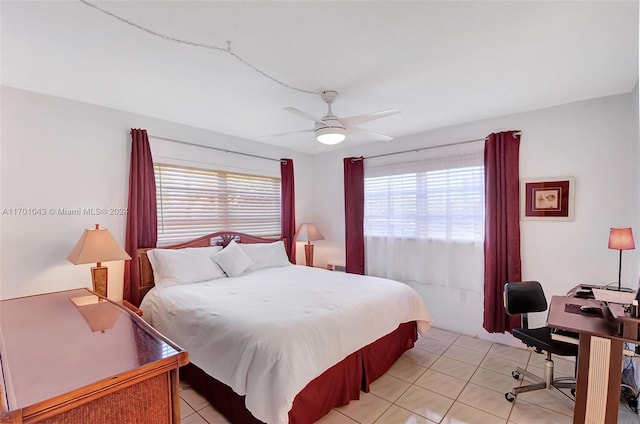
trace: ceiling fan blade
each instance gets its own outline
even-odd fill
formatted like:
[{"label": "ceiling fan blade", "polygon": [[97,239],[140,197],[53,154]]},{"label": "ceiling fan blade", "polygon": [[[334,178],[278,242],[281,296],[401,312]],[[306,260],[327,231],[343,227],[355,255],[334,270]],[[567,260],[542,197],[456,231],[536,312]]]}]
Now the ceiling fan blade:
[{"label": "ceiling fan blade", "polygon": [[285,107],[284,110],[299,116],[306,119],[310,120],[314,122],[319,122],[320,120],[305,112],[293,107]]},{"label": "ceiling fan blade", "polygon": [[352,128],[348,128],[348,132],[368,136],[373,136],[381,140],[386,141],[390,141],[394,139],[394,137],[388,136],[383,134],[377,133],[357,127],[350,127]]},{"label": "ceiling fan blade", "polygon": [[367,122],[385,117],[396,114],[402,112],[398,109],[391,109],[387,110],[360,115],[344,118],[340,118],[343,124],[348,127],[354,127]]},{"label": "ceiling fan blade", "polygon": [[306,129],[308,130],[303,130],[288,132],[281,133],[258,137],[261,138],[268,138],[282,136],[300,133],[314,132],[314,130],[312,129]]}]

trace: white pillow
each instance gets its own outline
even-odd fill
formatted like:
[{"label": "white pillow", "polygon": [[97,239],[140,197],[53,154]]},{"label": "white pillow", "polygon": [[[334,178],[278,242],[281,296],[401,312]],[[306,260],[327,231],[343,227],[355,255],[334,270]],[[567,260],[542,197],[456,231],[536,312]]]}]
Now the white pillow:
[{"label": "white pillow", "polygon": [[287,256],[283,241],[271,243],[239,244],[239,247],[253,260],[254,264],[249,270],[253,271],[266,268],[286,266],[291,264]]},{"label": "white pillow", "polygon": [[213,260],[220,266],[229,277],[236,277],[242,274],[254,264],[253,260],[244,252],[233,239],[223,250],[213,256]]},{"label": "white pillow", "polygon": [[151,264],[153,270],[155,285],[159,287],[181,284],[189,284],[199,282],[212,280],[225,277],[224,271],[213,261],[212,256],[221,250],[221,246],[210,246],[212,247],[177,249],[154,249],[147,251],[147,255]]}]

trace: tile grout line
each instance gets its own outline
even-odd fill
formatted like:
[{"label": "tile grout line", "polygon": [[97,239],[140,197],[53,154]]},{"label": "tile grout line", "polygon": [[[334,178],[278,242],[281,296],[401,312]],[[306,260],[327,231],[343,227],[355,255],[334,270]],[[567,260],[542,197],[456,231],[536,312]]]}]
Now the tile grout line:
[{"label": "tile grout line", "polygon": [[[525,349],[512,346],[505,346],[499,343],[486,341],[489,346],[471,343],[471,340],[467,340],[467,336],[458,334],[451,341],[443,340],[432,337],[426,337],[438,342],[438,350],[442,350],[440,354],[414,345],[416,350],[425,353],[423,354],[411,355],[411,360],[409,357],[399,358],[401,361],[412,365],[419,374],[414,378],[412,377],[408,380],[388,374],[392,378],[400,381],[407,385],[405,388],[399,387],[400,389],[394,397],[392,401],[370,391],[369,393],[376,399],[383,401],[388,404],[383,406],[380,413],[373,417],[372,421],[369,421],[370,418],[363,419],[356,419],[334,408],[331,409],[352,422],[360,424],[367,423],[375,424],[383,422],[383,417],[395,406],[396,408],[426,420],[430,423],[434,421],[397,403],[405,394],[413,388],[429,391],[448,399],[453,400],[451,404],[442,414],[442,418],[437,422],[442,423],[445,419],[452,411],[456,403],[482,412],[494,417],[507,424],[510,424],[514,413],[516,402],[510,403],[510,407],[505,418],[498,416],[493,413],[469,404],[460,400],[463,393],[470,388],[470,383],[477,387],[497,394],[502,390],[501,385],[507,386],[507,384],[503,377],[509,375],[495,370],[498,363],[491,365],[494,368],[486,368],[481,365],[490,357],[510,362],[505,364],[504,368],[507,369],[507,365],[512,362],[516,366],[522,367],[526,369],[533,367],[537,369],[536,365],[538,365],[537,358],[531,349]],[[449,397],[431,389],[415,383],[429,371],[445,375],[450,378],[459,380],[464,382],[460,390],[455,397]],[[433,364],[444,358],[474,367],[473,371],[467,379],[463,380],[457,377],[433,368]],[[547,400],[546,397],[537,397],[530,399],[515,399],[522,404],[531,405],[551,413],[558,414],[569,418],[573,415],[568,415],[561,405],[558,408],[555,401]],[[196,413],[205,423],[212,424],[219,422],[217,421],[209,422],[200,412],[207,408],[208,403],[199,410],[194,409],[188,401],[182,398],[182,392],[186,389],[191,389],[191,387],[181,387],[180,393],[181,399],[194,411],[180,420],[186,420]],[[470,363],[452,356],[447,356],[447,352],[453,348],[459,348],[462,350],[455,352],[451,351],[452,355],[462,356],[465,358],[472,358],[479,364]],[[496,346],[505,347],[528,352],[526,362],[521,362],[522,355],[518,353],[507,350],[496,349]],[[525,379],[513,380],[514,388],[518,382],[520,385],[524,384]],[[403,369],[404,374],[410,375],[410,368]],[[496,376],[492,377],[493,374],[503,376],[501,381]],[[485,405],[482,396],[479,401],[481,405]],[[474,351],[473,356],[464,350]],[[445,334],[441,334],[442,339],[448,338]],[[468,368],[464,367],[466,373],[470,372]],[[477,375],[477,383],[472,381]],[[428,381],[424,381],[426,385],[429,385]],[[455,362],[450,365],[455,367]],[[388,393],[393,394],[393,389]],[[565,358],[555,358],[563,360]],[[421,367],[422,372],[418,372]],[[469,346],[475,346],[471,349]],[[486,378],[483,376],[486,372]],[[436,385],[435,388],[440,387]]]},{"label": "tile grout line", "polygon": [[[425,371],[413,382],[409,384],[411,385],[403,392],[403,394],[411,388],[411,386],[415,386],[421,389],[426,390],[447,398],[446,396],[433,391],[427,388],[417,385],[415,382],[429,370],[445,375],[452,378],[457,378],[453,376],[445,374],[431,368],[434,363],[439,359],[443,357],[451,359],[475,367],[475,370],[467,380],[457,379],[465,382],[463,387],[455,398],[455,399],[448,398],[449,399],[453,400],[453,402],[443,415],[443,416],[440,422],[444,419],[454,406],[456,402],[460,402],[462,404],[472,408],[477,409],[475,406],[469,405],[459,399],[460,396],[466,387],[470,384],[473,377],[478,371],[480,368],[480,366],[484,360],[489,354],[491,350],[495,343],[491,342],[491,344],[487,350],[483,354],[482,359],[478,365],[473,364],[458,360],[458,359],[446,356],[445,357],[445,353],[460,339],[461,335],[459,335],[450,342],[445,350],[440,354],[434,354],[438,357],[427,367],[425,367]],[[480,353],[481,351],[463,346],[458,346],[458,347]],[[479,409],[479,410],[495,417],[502,420],[503,418],[486,411]],[[398,406],[395,402],[391,405],[395,405],[410,412],[415,413],[399,405]],[[510,417],[513,406],[512,404],[508,417]],[[428,418],[418,414],[416,414],[421,416],[426,419]],[[507,418],[505,422],[508,422],[508,418]],[[380,416],[376,421],[379,420]]]},{"label": "tile grout line", "polygon": [[[428,366],[423,366],[419,364],[409,361],[405,360],[402,361],[410,363],[413,365],[419,366],[426,369],[412,382],[407,381],[397,377],[391,376],[407,383],[410,385],[380,414],[373,422],[373,424],[376,424],[389,409],[393,406],[395,406],[404,410],[418,415],[431,422],[428,418],[414,412],[395,403],[413,386],[426,390],[429,390],[421,387],[422,386],[417,386],[415,382],[426,373],[437,360],[441,357],[444,352],[440,354],[437,354],[432,352],[426,351],[427,352],[434,355],[437,355],[437,358]],[[448,346],[447,349],[452,346],[459,337],[458,335]],[[389,402],[388,400],[374,394],[375,393],[369,393],[374,396],[385,401]],[[449,411],[450,407],[443,416],[443,419]],[[400,361],[403,358],[399,358]],[[418,349],[422,351],[422,349]],[[348,417],[352,419],[354,418]],[[441,422],[442,420],[438,421]]]},{"label": "tile grout line", "polygon": [[[534,405],[542,408],[552,412],[567,416],[571,418],[574,416],[572,415],[568,415],[558,411],[548,408],[542,404],[535,403],[520,399],[520,401],[530,405]],[[535,368],[540,368],[531,363],[531,359],[535,358],[534,354],[539,354],[534,350],[530,352],[529,360],[527,362],[527,366],[524,368],[527,369],[531,366]],[[520,381],[521,386],[524,382],[524,376]],[[515,402],[519,400],[516,398],[513,403],[514,408],[515,406]],[[575,398],[571,400],[575,403]],[[511,411],[513,413],[513,407]],[[575,378],[575,374],[574,376],[573,378]]]},{"label": "tile grout line", "polygon": [[[451,410],[453,406],[456,402],[461,393],[463,392],[468,382],[469,381],[467,381],[461,390],[453,401],[453,402],[446,411],[443,415],[442,419],[439,420],[439,424],[440,423],[445,419],[447,415]],[[441,358],[448,349],[452,347],[456,340],[457,341],[460,337],[459,335],[447,348],[439,357],[438,359]],[[452,357],[451,359],[453,359]],[[460,362],[462,362],[461,360]],[[453,377],[452,375],[451,377]],[[435,364],[435,361],[434,362]]]},{"label": "tile grout line", "polygon": [[[453,406],[457,402],[473,408],[478,409],[474,406],[468,404],[460,400],[459,399],[461,395],[467,387],[471,382],[471,380],[476,374],[481,367],[480,366],[489,354],[495,343],[492,342],[489,348],[478,365],[476,366],[475,370],[466,382],[465,385],[455,398]],[[507,417],[504,423],[508,423],[513,409],[513,404],[512,404]],[[486,412],[488,411],[482,411],[496,417],[500,419],[504,419],[493,414]],[[448,413],[451,408],[449,408]],[[446,413],[445,416],[446,418]]]},{"label": "tile grout line", "polygon": [[[491,345],[483,355],[482,359],[478,365],[468,363],[451,357],[445,356],[445,353],[459,340],[461,335],[459,335],[450,342],[442,353],[438,354],[432,352],[428,352],[438,356],[428,367],[425,367],[425,371],[418,376],[414,382],[407,382],[411,385],[401,393],[397,400],[413,386],[418,387],[446,398],[448,397],[418,385],[415,382],[429,370],[445,375],[452,378],[456,378],[456,377],[445,374],[431,368],[434,363],[439,359],[443,357],[476,367],[471,376],[466,381],[462,389],[458,394],[455,399],[447,398],[452,400],[453,402],[443,415],[442,419],[439,422],[443,420],[451,410],[457,401],[458,402],[472,408],[479,409],[475,407],[467,404],[458,399],[471,380],[480,368],[481,363],[488,356],[491,349],[495,343],[491,342]],[[415,414],[415,412],[398,405],[394,401],[385,411],[389,409],[393,405]],[[481,352],[481,351],[462,346],[458,346],[458,347],[477,352]],[[503,418],[485,411],[479,410],[502,420]],[[374,423],[378,421],[384,413],[378,417]],[[417,414],[428,420],[428,418],[416,413]],[[508,415],[510,416],[513,405]],[[415,365],[422,366],[419,364],[413,364]],[[508,422],[508,419],[504,422]],[[443,341],[436,339],[441,342]],[[378,396],[378,398],[383,399]]]},{"label": "tile grout line", "polygon": [[[492,342],[488,350],[484,354],[481,361],[478,365],[468,363],[468,362],[457,360],[462,363],[471,365],[475,367],[473,374],[469,378],[460,392],[456,397],[453,405],[447,410],[447,414],[456,402],[458,402],[472,408],[477,409],[477,407],[468,404],[459,399],[461,395],[468,386],[470,384],[476,384],[471,382],[472,379],[481,368],[484,370],[491,372],[495,372],[493,370],[481,367],[482,363],[489,356],[495,357],[503,360],[507,360],[513,362],[518,362],[511,358],[505,357],[499,355],[491,354],[491,350],[497,343]],[[512,404],[506,419],[486,411],[480,410],[501,420],[505,419],[508,423],[513,411],[514,404]],[[455,344],[455,343],[459,338],[458,336],[439,357],[445,357],[456,360],[458,359],[445,356],[446,351]],[[525,368],[529,365],[531,358],[533,352],[529,351],[526,363]],[[560,413],[555,411],[537,404],[532,404],[553,412]],[[458,346],[460,347],[478,352],[481,351],[462,346]],[[498,391],[488,388],[486,389],[496,392]],[[519,380],[521,385],[523,380]],[[522,402],[530,403],[523,400]],[[449,376],[455,378],[457,377]]]}]

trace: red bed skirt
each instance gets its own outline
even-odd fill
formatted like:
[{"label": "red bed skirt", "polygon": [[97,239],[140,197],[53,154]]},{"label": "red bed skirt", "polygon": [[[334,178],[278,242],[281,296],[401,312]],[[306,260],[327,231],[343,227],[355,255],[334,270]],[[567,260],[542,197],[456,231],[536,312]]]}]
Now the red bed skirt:
[{"label": "red bed skirt", "polygon": [[[403,353],[413,347],[417,337],[417,326],[415,322],[402,323],[396,330],[348,356],[312,381],[295,397],[292,408],[289,412],[289,424],[312,424],[328,413],[334,407],[348,404],[352,400],[359,399],[360,391],[369,392],[369,384],[384,374]],[[245,408],[244,396],[237,395],[230,387],[207,375],[195,365],[189,364],[181,369],[181,377],[208,400],[214,408],[234,424],[263,424],[257,419]]]}]

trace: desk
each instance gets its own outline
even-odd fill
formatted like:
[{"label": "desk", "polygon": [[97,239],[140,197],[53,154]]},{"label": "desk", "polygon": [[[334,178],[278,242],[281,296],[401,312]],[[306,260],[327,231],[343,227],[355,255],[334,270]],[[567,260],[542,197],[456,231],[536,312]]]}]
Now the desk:
[{"label": "desk", "polygon": [[[595,300],[576,298],[568,296],[552,296],[546,326],[558,329],[579,333],[579,351],[577,371],[577,385],[573,424],[616,424],[619,406],[623,351],[624,342],[638,343],[636,339],[626,338],[619,334],[628,334],[620,330],[621,325],[620,318],[616,319],[605,304]],[[592,316],[568,311],[575,308],[566,308],[567,305],[581,305],[602,306],[603,317]],[[635,320],[636,330],[638,320]]]}]

